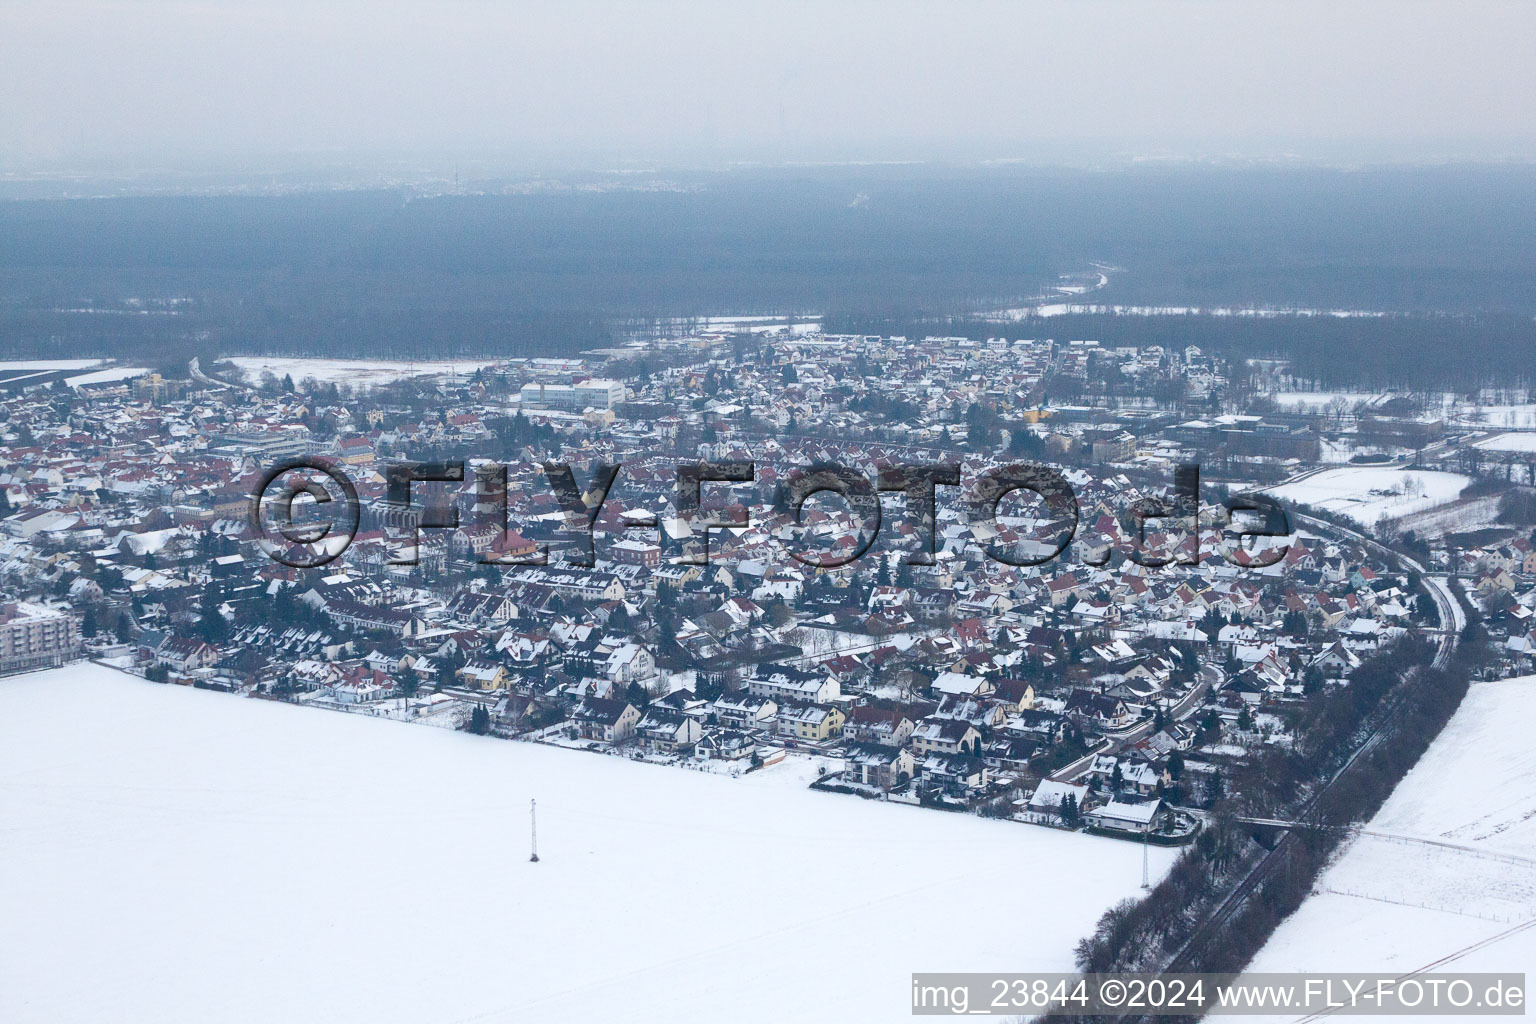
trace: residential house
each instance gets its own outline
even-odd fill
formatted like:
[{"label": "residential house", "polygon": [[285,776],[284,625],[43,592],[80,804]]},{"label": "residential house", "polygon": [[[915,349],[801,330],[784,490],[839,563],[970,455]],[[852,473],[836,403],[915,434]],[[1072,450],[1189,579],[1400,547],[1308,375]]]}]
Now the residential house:
[{"label": "residential house", "polygon": [[483,691],[503,689],[508,685],[508,674],[506,666],[498,661],[477,657],[470,660],[456,673],[465,686]]},{"label": "residential house", "polygon": [[938,754],[948,755],[980,749],[981,734],[974,726],[962,720],[928,717],[919,722],[910,736],[912,748],[917,755]]},{"label": "residential house", "polygon": [[1083,727],[1091,727],[1103,730],[1115,730],[1127,727],[1134,722],[1135,717],[1124,700],[1082,689],[1073,689],[1067,698],[1063,712]]},{"label": "residential house", "polygon": [[588,696],[573,710],[572,717],[582,737],[617,744],[625,742],[633,737],[641,717],[639,710],[632,705],[622,700]]},{"label": "residential house", "polygon": [[778,704],[769,698],[756,696],[745,692],[723,694],[712,703],[712,711],[719,723],[734,729],[756,731],[773,728],[778,714]]},{"label": "residential house", "polygon": [[844,736],[859,744],[873,744],[889,747],[899,747],[906,743],[915,727],[913,721],[899,710],[884,709],[861,705],[850,710],[844,728]]},{"label": "residential house", "polygon": [[167,636],[154,653],[156,664],[167,666],[175,671],[184,673],[216,664],[219,659],[218,650],[200,639],[174,636]]},{"label": "residential house", "polygon": [[729,729],[710,729],[705,732],[695,744],[694,755],[696,759],[738,760],[751,757],[757,751],[757,742],[754,736],[740,731]]},{"label": "residential house", "polygon": [[825,673],[813,671],[808,672],[782,666],[763,666],[745,682],[749,692],[757,696],[771,698],[780,702],[792,700],[826,703],[841,696],[840,687],[836,679]]},{"label": "residential house", "polygon": [[659,704],[652,704],[636,724],[636,733],[647,750],[659,753],[678,753],[690,751],[702,735],[702,728],[698,719],[679,709]]},{"label": "residential house", "polygon": [[1161,801],[1157,800],[1136,803],[1114,800],[1088,812],[1085,816],[1086,823],[1091,827],[1114,831],[1144,834],[1155,830],[1161,807]]},{"label": "residential house", "polygon": [[983,791],[991,781],[990,771],[981,758],[964,754],[949,754],[933,752],[914,759],[914,767],[918,780],[925,791],[955,797],[971,797]]},{"label": "residential house", "polygon": [[841,734],[845,721],[845,714],[836,707],[794,702],[780,706],[777,719],[777,734],[806,742],[824,742]]},{"label": "residential house", "polygon": [[895,788],[909,781],[914,775],[914,759],[908,750],[875,744],[857,744],[849,750],[845,762],[844,777],[859,784],[886,789]]}]

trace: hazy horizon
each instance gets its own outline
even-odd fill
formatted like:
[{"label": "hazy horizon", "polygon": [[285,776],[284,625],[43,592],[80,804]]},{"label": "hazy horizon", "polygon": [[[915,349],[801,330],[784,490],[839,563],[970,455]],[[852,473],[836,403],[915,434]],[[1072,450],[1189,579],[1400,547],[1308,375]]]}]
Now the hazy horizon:
[{"label": "hazy horizon", "polygon": [[0,167],[12,175],[54,173],[281,174],[343,169],[348,173],[489,173],[892,160],[1093,165],[1149,159],[1358,163],[1535,160],[1536,7],[1490,3],[1469,7],[1404,3],[1293,4],[1274,9],[1204,2],[1161,4],[740,4],[713,6],[667,0],[639,4],[341,3],[79,0],[43,4],[25,0],[0,10],[0,59],[11,72],[0,85]]}]

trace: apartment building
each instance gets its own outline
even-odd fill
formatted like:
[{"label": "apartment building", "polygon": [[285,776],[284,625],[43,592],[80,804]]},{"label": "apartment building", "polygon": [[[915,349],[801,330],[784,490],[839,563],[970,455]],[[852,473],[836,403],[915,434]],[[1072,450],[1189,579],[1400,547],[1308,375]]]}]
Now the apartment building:
[{"label": "apartment building", "polygon": [[39,605],[21,602],[8,602],[0,606],[0,674],[58,666],[73,658],[77,653],[79,642],[77,626],[73,615]]}]

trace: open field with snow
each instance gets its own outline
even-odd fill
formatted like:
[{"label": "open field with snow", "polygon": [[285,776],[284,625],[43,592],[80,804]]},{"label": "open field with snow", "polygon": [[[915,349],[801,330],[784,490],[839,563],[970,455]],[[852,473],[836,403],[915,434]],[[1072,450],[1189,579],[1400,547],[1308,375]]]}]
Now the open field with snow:
[{"label": "open field with snow", "polygon": [[99,365],[104,360],[97,358],[49,360],[0,360],[0,372],[28,370],[44,371],[82,369]]},{"label": "open field with snow", "polygon": [[1498,434],[1475,442],[1475,447],[1486,450],[1506,452],[1514,452],[1529,453],[1536,452],[1536,433],[1530,432],[1514,432]]},{"label": "open field with snow", "polygon": [[[145,682],[101,667],[75,667],[0,681],[0,963],[0,1020],[205,1022],[640,1021],[893,1021],[907,1019],[912,970],[1069,970],[1072,947],[1108,904],[1139,892],[1140,845],[806,791],[797,761],[738,779]],[[528,863],[528,800],[538,798],[540,864]],[[1166,870],[1174,851],[1152,848],[1154,872]]]},{"label": "open field with snow", "polygon": [[279,378],[288,373],[296,383],[308,377],[322,383],[348,384],[354,387],[374,387],[414,376],[471,371],[494,364],[495,360],[430,360],[416,361],[352,360],[292,357],[232,357],[228,360],[246,372],[248,383],[259,384],[263,373],[270,372]]},{"label": "open field with snow", "polygon": [[145,367],[120,366],[90,372],[64,379],[67,385],[73,387],[84,385],[108,383],[131,379],[149,373],[149,369]]},{"label": "open field with snow", "polygon": [[1468,403],[1447,404],[1445,414],[1447,421],[1455,424],[1493,429],[1502,428],[1536,428],[1536,404],[1499,404],[1477,405]]},{"label": "open field with snow", "polygon": [[23,382],[31,378],[41,381],[58,371],[79,370],[85,372],[64,378],[65,383],[72,387],[88,384],[97,384],[130,379],[150,372],[146,367],[114,366],[102,367],[104,359],[74,359],[70,360],[38,360],[0,361],[0,378],[8,382]]},{"label": "open field with snow", "polygon": [[1264,396],[1274,402],[1278,408],[1296,412],[1305,410],[1321,414],[1331,414],[1331,405],[1338,400],[1345,404],[1345,411],[1351,413],[1359,406],[1379,406],[1391,398],[1391,394],[1334,391],[1324,392],[1299,392],[1272,392]]},{"label": "open field with snow", "polygon": [[[1438,962],[1443,971],[1529,971],[1536,962],[1536,927],[1514,932],[1524,922],[1536,922],[1536,754],[1525,728],[1529,709],[1536,698],[1536,676],[1474,685],[1457,714],[1360,835],[1323,874],[1303,906],[1277,930],[1248,971],[1416,971]],[[1478,949],[1467,948],[1491,939],[1496,940]]]},{"label": "open field with snow", "polygon": [[1365,526],[1373,526],[1383,518],[1392,518],[1436,507],[1454,501],[1470,482],[1468,477],[1451,473],[1378,467],[1353,466],[1327,470],[1269,489],[1270,494],[1346,516]]}]

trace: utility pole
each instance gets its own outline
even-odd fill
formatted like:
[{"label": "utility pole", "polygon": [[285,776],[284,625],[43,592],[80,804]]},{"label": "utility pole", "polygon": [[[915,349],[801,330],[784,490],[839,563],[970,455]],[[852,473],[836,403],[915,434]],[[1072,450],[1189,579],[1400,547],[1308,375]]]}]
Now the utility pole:
[{"label": "utility pole", "polygon": [[531,851],[530,862],[536,863],[540,861],[537,851],[536,808],[536,800],[531,798],[530,803],[531,843]]},{"label": "utility pole", "polygon": [[1141,887],[1144,891],[1150,889],[1149,873],[1148,840],[1149,831],[1143,833],[1143,858]]}]

